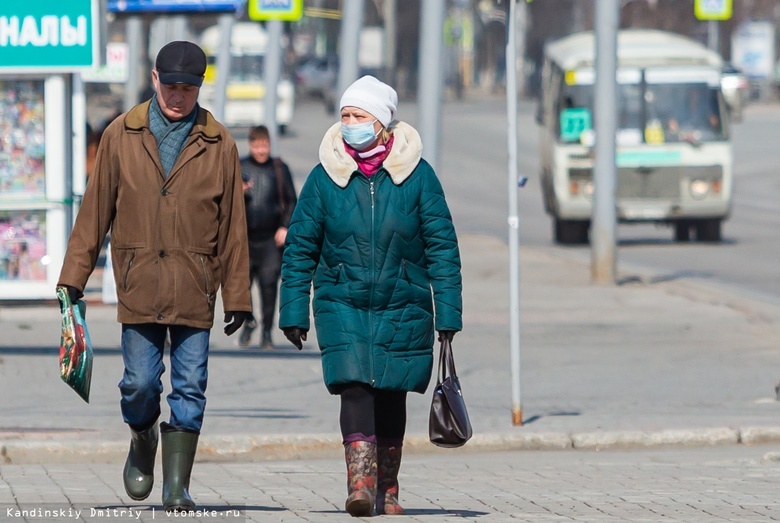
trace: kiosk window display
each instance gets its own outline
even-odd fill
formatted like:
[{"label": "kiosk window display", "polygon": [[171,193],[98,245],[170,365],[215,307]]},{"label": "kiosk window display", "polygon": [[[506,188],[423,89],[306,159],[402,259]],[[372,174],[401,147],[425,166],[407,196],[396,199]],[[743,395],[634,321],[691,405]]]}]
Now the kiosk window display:
[{"label": "kiosk window display", "polygon": [[6,76],[0,77],[0,299],[28,299],[51,298],[64,251],[67,234],[66,209],[69,204],[66,188],[67,158],[64,136],[66,119],[63,109],[66,105],[67,85],[63,76],[32,77],[28,75]]}]

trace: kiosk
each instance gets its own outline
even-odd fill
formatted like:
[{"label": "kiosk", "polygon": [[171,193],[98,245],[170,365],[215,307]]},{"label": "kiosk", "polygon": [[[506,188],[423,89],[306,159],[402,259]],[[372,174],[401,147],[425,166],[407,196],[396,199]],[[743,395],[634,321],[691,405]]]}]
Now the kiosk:
[{"label": "kiosk", "polygon": [[0,300],[53,299],[74,214],[74,184],[81,189],[85,183],[83,170],[75,174],[73,164],[83,165],[83,143],[86,125],[84,110],[73,112],[74,103],[79,106],[80,79],[74,73],[92,67],[97,61],[98,23],[98,0],[61,0],[57,2],[5,2],[0,11]]}]

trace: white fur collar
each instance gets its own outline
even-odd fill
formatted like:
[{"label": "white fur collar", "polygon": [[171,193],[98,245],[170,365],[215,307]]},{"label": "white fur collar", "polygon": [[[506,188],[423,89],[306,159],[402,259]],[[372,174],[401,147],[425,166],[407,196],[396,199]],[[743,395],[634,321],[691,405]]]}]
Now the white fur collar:
[{"label": "white fur collar", "polygon": [[[422,143],[418,132],[411,126],[403,122],[397,122],[393,132],[394,140],[392,148],[388,156],[383,163],[383,167],[388,171],[393,182],[397,185],[401,184],[413,171],[417,166],[422,156]],[[323,138],[319,151],[319,159],[330,178],[340,187],[346,187],[353,173],[358,169],[356,161],[346,152],[340,131],[341,123],[339,122],[330,127]]]}]

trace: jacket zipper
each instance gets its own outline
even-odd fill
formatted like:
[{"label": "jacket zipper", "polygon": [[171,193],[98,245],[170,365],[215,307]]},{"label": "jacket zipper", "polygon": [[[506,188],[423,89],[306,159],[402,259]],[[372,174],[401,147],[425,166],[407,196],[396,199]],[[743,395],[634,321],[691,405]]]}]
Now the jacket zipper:
[{"label": "jacket zipper", "polygon": [[213,297],[211,291],[210,292],[211,287],[211,283],[208,274],[203,256],[199,254],[199,257],[204,277],[204,281],[205,295],[206,296],[208,305],[211,306],[212,301]]},{"label": "jacket zipper", "polygon": [[373,302],[375,282],[375,200],[374,181],[370,179],[369,186],[370,190],[371,206],[371,271],[370,275],[371,279],[371,289],[369,307],[369,324],[370,332],[369,359],[371,376],[370,377],[372,387],[375,383],[373,350],[374,344],[373,313]]},{"label": "jacket zipper", "polygon": [[127,285],[129,273],[131,269],[134,262],[135,253],[135,249],[133,249],[125,271],[123,285],[124,290],[127,290]]}]

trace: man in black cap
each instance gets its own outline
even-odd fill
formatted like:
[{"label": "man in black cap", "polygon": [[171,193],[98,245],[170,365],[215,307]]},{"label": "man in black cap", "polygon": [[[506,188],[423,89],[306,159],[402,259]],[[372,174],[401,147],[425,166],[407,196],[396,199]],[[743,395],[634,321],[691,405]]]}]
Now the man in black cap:
[{"label": "man in black cap", "polygon": [[227,336],[235,333],[251,315],[246,220],[239,158],[235,142],[224,126],[196,104],[206,68],[206,56],[196,44],[175,40],[159,50],[152,76],[155,96],[115,119],[105,130],[77,219],[71,234],[58,285],[66,287],[73,302],[80,296],[95,266],[105,235],[111,230],[111,252],[118,296],[117,317],[122,326],[121,344],[125,368],[120,384],[122,416],[131,429],[131,445],[123,473],[126,492],[133,500],[145,500],[152,490],[162,390],[163,356],[166,337],[170,338],[171,393],[167,396],[171,419],[161,423],[163,472],[162,500],[166,511],[189,511],[196,507],[187,490],[204,414],[209,337],[213,325],[216,294],[221,289]]}]

